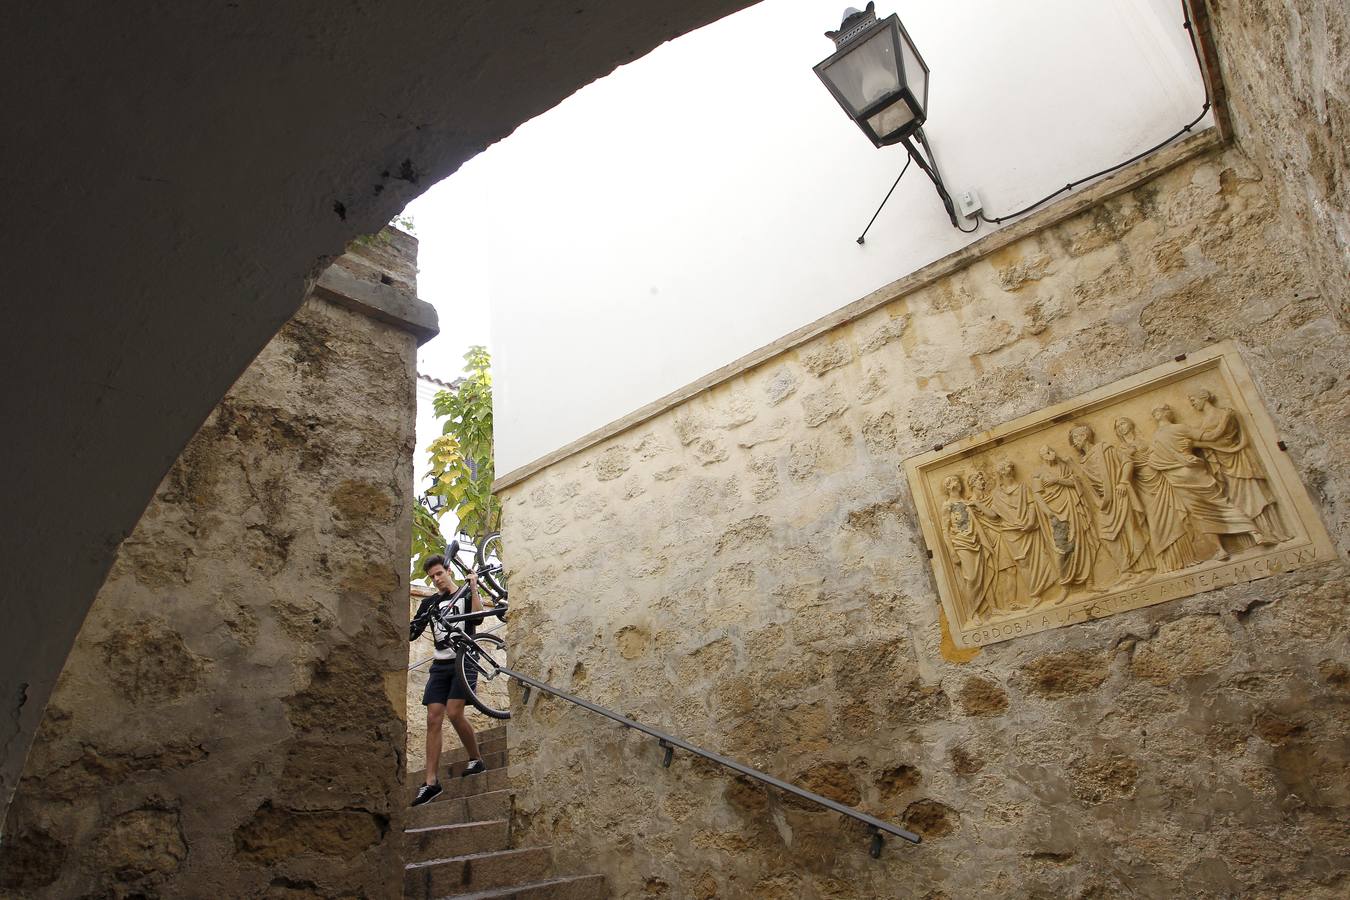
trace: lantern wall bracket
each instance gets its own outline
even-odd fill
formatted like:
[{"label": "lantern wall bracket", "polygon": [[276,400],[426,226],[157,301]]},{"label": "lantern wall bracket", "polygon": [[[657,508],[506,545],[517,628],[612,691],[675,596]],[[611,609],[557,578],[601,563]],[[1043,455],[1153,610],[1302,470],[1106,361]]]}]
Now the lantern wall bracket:
[{"label": "lantern wall bracket", "polygon": [[952,226],[965,233],[973,233],[978,227],[980,221],[976,220],[971,228],[963,228],[958,221],[956,204],[942,180],[935,157],[921,127],[912,134],[918,144],[908,136],[900,141],[909,155],[905,165],[866,227],[856,241],[860,245],[865,244],[865,236],[912,162],[917,164],[932,181],[947,212]]}]

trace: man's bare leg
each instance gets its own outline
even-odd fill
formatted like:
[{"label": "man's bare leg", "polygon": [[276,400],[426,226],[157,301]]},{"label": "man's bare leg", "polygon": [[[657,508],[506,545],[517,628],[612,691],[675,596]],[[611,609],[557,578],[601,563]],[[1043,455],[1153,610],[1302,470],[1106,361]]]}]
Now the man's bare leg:
[{"label": "man's bare leg", "polygon": [[[469,760],[481,759],[474,730],[465,713],[465,700],[449,699],[444,709],[445,713],[468,753]],[[438,735],[440,730],[438,725]]]},{"label": "man's bare leg", "polygon": [[[430,785],[436,784],[438,780],[438,768],[442,745],[442,723],[447,711],[447,706],[443,704],[429,704],[427,710],[426,743],[425,747],[426,769],[425,784]],[[449,701],[453,703],[458,703],[461,717],[463,713],[463,701]]]}]

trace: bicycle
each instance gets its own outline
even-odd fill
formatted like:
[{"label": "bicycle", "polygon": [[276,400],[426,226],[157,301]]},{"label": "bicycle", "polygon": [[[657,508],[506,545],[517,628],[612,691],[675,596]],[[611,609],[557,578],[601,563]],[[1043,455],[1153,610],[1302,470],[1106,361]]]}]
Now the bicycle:
[{"label": "bicycle", "polygon": [[[480,590],[496,602],[506,601],[508,597],[507,585],[501,549],[501,536],[499,532],[492,532],[485,536],[481,544],[476,544],[468,534],[461,533],[446,546],[445,557],[458,572],[461,580],[465,579],[471,567],[480,574]],[[460,557],[467,552],[472,561],[470,566]]]},{"label": "bicycle", "polygon": [[[431,612],[449,635],[450,648],[456,652],[456,673],[465,686],[469,702],[484,714],[494,719],[509,719],[511,715],[509,697],[509,677],[502,672],[507,660],[506,641],[499,635],[487,632],[470,636],[452,625],[471,622],[478,623],[490,617],[498,617],[504,624],[508,610],[508,602],[504,596],[494,602],[491,609],[448,616]],[[495,575],[501,577],[501,566],[485,566],[476,570],[480,579]],[[466,581],[453,595],[452,601],[464,599],[467,605],[470,588]]]}]

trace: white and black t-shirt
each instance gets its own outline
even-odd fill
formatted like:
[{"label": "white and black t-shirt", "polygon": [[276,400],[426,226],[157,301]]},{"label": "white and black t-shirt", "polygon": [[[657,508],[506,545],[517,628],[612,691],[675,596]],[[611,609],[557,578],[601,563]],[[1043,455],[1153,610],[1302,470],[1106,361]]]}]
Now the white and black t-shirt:
[{"label": "white and black t-shirt", "polygon": [[[415,640],[430,624],[435,647],[434,658],[438,661],[450,661],[456,659],[456,653],[451,643],[450,632],[440,619],[470,612],[471,599],[469,593],[465,593],[457,598],[451,594],[442,593],[423,599],[410,627],[410,640]],[[452,623],[448,628],[462,631],[472,637],[475,630],[475,623]]]}]

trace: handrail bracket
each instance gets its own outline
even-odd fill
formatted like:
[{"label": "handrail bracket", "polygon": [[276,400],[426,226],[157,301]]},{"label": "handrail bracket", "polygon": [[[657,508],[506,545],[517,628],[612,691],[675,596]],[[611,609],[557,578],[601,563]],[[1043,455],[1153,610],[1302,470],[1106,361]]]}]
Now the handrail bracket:
[{"label": "handrail bracket", "polygon": [[662,767],[669,768],[673,759],[674,747],[662,738],[657,742],[665,751],[664,759],[662,763]]}]

